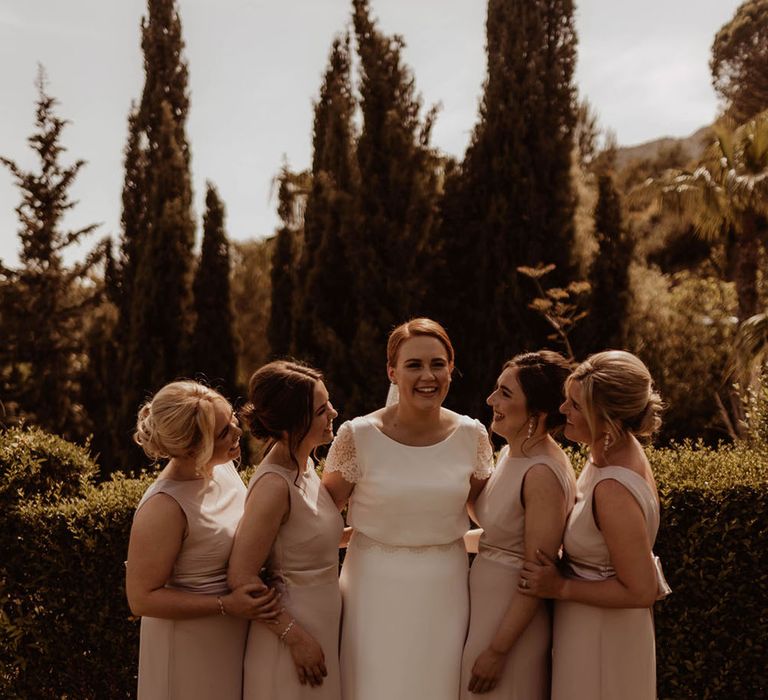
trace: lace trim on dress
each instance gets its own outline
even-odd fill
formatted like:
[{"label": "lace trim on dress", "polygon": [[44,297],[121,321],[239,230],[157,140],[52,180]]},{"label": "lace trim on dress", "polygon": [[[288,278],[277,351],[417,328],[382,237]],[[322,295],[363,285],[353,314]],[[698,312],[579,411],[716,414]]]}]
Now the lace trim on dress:
[{"label": "lace trim on dress", "polygon": [[358,482],[361,477],[360,468],[357,459],[353,433],[351,423],[347,422],[341,425],[331,446],[325,462],[324,471],[329,472],[340,472],[345,481],[353,484]]},{"label": "lace trim on dress", "polygon": [[476,422],[478,430],[478,436],[476,460],[472,476],[477,479],[484,480],[488,479],[491,475],[493,471],[493,450],[486,430],[484,426],[478,422]]}]

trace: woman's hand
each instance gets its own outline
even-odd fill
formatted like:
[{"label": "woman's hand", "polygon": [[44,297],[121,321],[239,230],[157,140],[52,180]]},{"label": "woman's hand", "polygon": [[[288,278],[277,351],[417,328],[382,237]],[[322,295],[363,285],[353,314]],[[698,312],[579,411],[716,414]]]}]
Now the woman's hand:
[{"label": "woman's hand", "polygon": [[489,647],[482,652],[477,658],[472,669],[472,675],[468,686],[468,690],[473,693],[480,694],[488,692],[494,689],[498,683],[503,671],[506,658],[506,654],[495,651]]},{"label": "woman's hand", "polygon": [[274,588],[270,588],[259,582],[241,585],[221,599],[225,612],[234,616],[251,620],[258,620],[272,624],[275,624],[282,611],[280,595]]},{"label": "woman's hand", "polygon": [[322,648],[312,636],[302,629],[296,626],[291,631],[285,640],[287,644],[297,671],[299,680],[302,685],[308,684],[313,687],[322,685],[323,679],[327,674]]},{"label": "woman's hand", "polygon": [[562,598],[566,581],[561,575],[553,559],[540,550],[536,550],[536,562],[526,561],[521,572],[518,587],[518,592],[524,595],[542,598],[550,598],[555,599]]}]

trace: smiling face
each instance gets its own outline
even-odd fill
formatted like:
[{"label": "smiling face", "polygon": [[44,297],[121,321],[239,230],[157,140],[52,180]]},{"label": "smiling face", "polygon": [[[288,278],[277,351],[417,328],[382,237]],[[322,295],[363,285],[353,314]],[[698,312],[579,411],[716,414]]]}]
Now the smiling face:
[{"label": "smiling face", "polygon": [[433,410],[441,406],[447,394],[451,379],[452,365],[449,360],[447,349],[439,339],[424,335],[412,337],[402,342],[398,350],[395,366],[388,366],[388,375],[391,382],[398,385],[401,405],[411,406],[419,410]]},{"label": "smiling face", "polygon": [[560,411],[566,418],[566,424],[564,432],[566,438],[572,441],[588,444],[592,442],[593,439],[589,424],[586,417],[584,403],[584,393],[581,382],[575,380],[567,383],[566,387],[566,399],[560,407]]},{"label": "smiling face", "polygon": [[225,401],[217,400],[214,404],[215,425],[214,432],[214,444],[211,464],[215,465],[225,463],[240,457],[240,438],[242,434],[239,423],[230,406]]},{"label": "smiling face", "polygon": [[493,421],[491,427],[492,431],[510,442],[527,429],[529,417],[526,398],[518,379],[519,370],[515,367],[510,367],[502,371],[498,379],[494,390],[485,402],[493,409]]},{"label": "smiling face", "polygon": [[339,415],[330,402],[327,389],[322,381],[317,381],[314,388],[312,417],[307,434],[302,442],[310,451],[320,445],[329,443],[333,438],[333,420]]}]

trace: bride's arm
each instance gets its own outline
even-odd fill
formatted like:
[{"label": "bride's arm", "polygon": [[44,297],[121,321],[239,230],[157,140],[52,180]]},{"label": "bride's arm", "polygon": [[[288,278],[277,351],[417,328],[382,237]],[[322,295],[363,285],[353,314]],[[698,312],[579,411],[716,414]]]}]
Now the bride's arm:
[{"label": "bride's arm", "polygon": [[342,476],[341,472],[325,470],[322,477],[322,482],[325,487],[331,496],[335,504],[340,511],[345,507],[354,488],[354,484],[349,482]]}]

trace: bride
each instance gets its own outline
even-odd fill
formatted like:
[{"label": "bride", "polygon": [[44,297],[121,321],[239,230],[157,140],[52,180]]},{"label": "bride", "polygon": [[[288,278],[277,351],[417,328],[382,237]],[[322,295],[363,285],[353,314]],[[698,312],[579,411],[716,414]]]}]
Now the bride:
[{"label": "bride", "polygon": [[443,700],[459,695],[462,650],[468,622],[467,558],[462,538],[468,527],[466,504],[475,500],[491,472],[492,450],[485,428],[477,421],[442,408],[453,370],[454,351],[445,329],[433,320],[418,317],[401,325],[391,333],[387,347],[387,373],[400,394],[397,403],[342,424],[326,460],[323,481],[340,510],[349,502],[348,522],[354,529],[341,574],[343,613],[341,648],[342,696],[351,700]]}]

